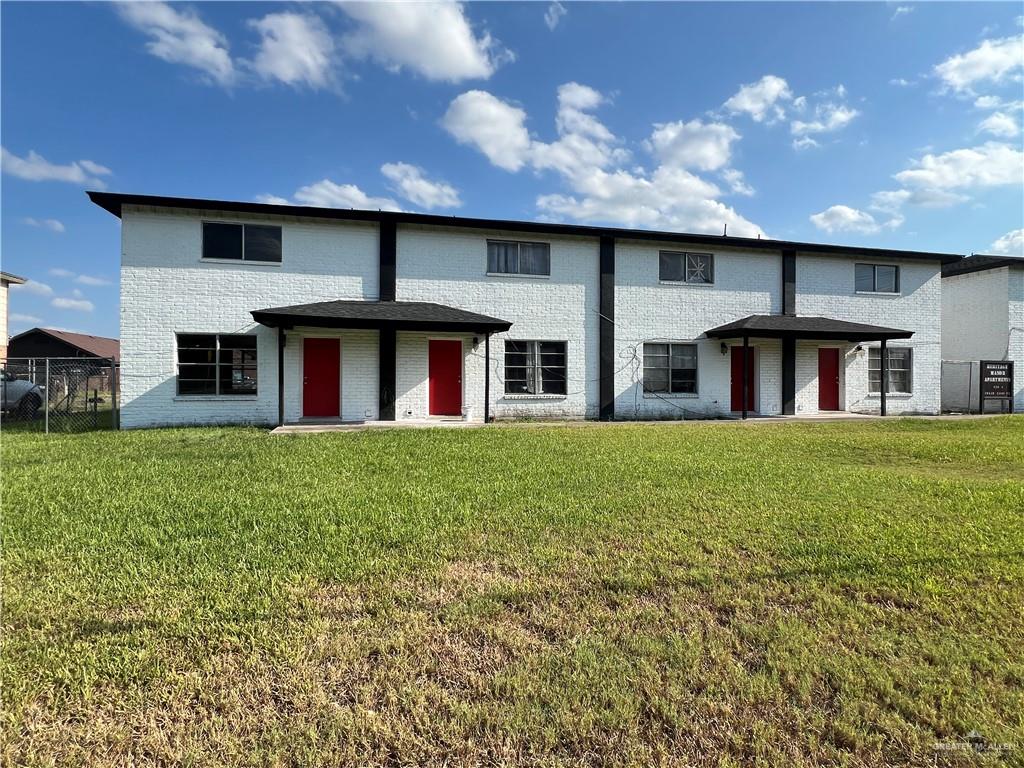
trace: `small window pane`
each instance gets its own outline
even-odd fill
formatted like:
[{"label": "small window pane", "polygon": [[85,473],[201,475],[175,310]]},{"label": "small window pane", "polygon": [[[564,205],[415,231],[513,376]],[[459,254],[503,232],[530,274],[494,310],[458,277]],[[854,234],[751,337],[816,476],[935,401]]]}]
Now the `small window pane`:
[{"label": "small window pane", "polygon": [[250,261],[257,261],[278,262],[282,261],[282,229],[278,226],[247,225],[244,232],[245,240],[244,259]]},{"label": "small window pane", "polygon": [[898,268],[894,266],[879,265],[875,267],[875,290],[879,292],[887,292],[894,293],[898,292]]},{"label": "small window pane", "polygon": [[242,259],[242,249],[243,227],[237,224],[211,223],[203,223],[203,258],[210,259]]},{"label": "small window pane", "polygon": [[521,274],[542,275],[550,275],[550,246],[546,243],[519,243],[519,269]]},{"label": "small window pane", "polygon": [[874,285],[874,266],[867,264],[856,264],[855,269],[855,291],[871,292],[875,290]]},{"label": "small window pane", "polygon": [[685,254],[669,252],[661,252],[659,255],[659,279],[666,281],[684,281],[685,277]]},{"label": "small window pane", "polygon": [[686,282],[700,284],[709,284],[713,282],[713,257],[709,254],[687,254],[686,259]]},{"label": "small window pane", "polygon": [[669,392],[669,371],[665,368],[645,368],[643,380],[644,391],[649,392]]},{"label": "small window pane", "polygon": [[517,242],[488,241],[488,272],[495,273],[517,273],[519,269],[519,246]]},{"label": "small window pane", "polygon": [[211,334],[178,334],[177,338],[179,349],[185,348],[202,349],[216,349],[216,336]]}]

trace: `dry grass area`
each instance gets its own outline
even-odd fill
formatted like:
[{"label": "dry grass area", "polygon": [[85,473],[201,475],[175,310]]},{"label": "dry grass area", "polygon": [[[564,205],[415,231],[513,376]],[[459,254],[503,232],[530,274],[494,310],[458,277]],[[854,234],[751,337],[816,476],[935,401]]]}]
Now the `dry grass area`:
[{"label": "dry grass area", "polygon": [[[203,429],[53,437],[18,435],[4,438],[3,762],[7,765],[531,765],[850,765],[1024,765],[1024,418],[969,422],[894,421],[833,424],[660,426],[375,432],[278,438],[253,429]],[[987,751],[935,748],[962,743],[972,730],[984,735]]]}]

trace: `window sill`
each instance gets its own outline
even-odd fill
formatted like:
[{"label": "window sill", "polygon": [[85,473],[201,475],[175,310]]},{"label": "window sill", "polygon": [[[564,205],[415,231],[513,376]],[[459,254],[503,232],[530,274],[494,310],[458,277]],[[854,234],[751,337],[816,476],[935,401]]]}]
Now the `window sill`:
[{"label": "window sill", "polygon": [[716,284],[713,282],[692,282],[672,280],[667,280],[659,279],[659,284],[683,287],[691,287],[712,288]]},{"label": "window sill", "polygon": [[505,394],[501,396],[501,400],[513,400],[517,401],[526,400],[565,400],[568,395],[556,394]]},{"label": "window sill", "polygon": [[519,279],[535,279],[546,280],[550,279],[550,275],[518,274],[520,273],[503,273],[485,272],[486,276],[493,277]]},{"label": "window sill", "polygon": [[247,266],[267,266],[280,267],[283,263],[279,261],[262,261],[238,259],[226,259],[204,258],[199,258],[200,263],[225,264],[233,264]]},{"label": "window sill", "polygon": [[887,297],[898,297],[902,295],[901,292],[893,292],[871,291],[855,291],[856,295],[878,296]]},{"label": "window sill", "polygon": [[[895,398],[896,399],[908,399],[913,397],[913,393],[897,392],[886,393],[886,398],[889,399]],[[866,397],[870,399],[880,399],[881,397],[880,393],[868,393]]]},{"label": "window sill", "polygon": [[643,399],[658,400],[694,399],[696,399],[700,397],[699,393],[657,393],[643,392]]},{"label": "window sill", "polygon": [[172,399],[176,402],[201,402],[205,401],[226,402],[242,401],[245,402],[258,401],[259,395],[177,395]]}]

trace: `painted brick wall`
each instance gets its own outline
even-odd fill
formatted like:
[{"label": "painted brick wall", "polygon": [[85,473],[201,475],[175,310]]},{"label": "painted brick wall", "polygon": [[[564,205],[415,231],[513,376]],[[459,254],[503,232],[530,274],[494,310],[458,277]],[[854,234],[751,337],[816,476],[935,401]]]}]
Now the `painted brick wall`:
[{"label": "painted brick wall", "polygon": [[[433,301],[513,321],[510,332],[492,335],[491,346],[492,405],[495,418],[596,416],[598,405],[598,309],[598,244],[596,239],[523,236],[513,233],[399,227],[397,242],[397,295],[400,300]],[[563,397],[504,396],[504,339],[567,341],[567,395]],[[546,241],[551,245],[551,277],[544,278],[487,275],[487,239]],[[478,375],[468,375],[466,402],[474,409],[474,418],[482,418],[483,368]],[[483,366],[483,341],[481,337],[476,357]]]},{"label": "painted brick wall", "polygon": [[1014,411],[1020,413],[1024,413],[1024,264],[1009,271],[1009,327],[1008,357],[1015,362],[1014,381]]},{"label": "painted brick wall", "polygon": [[[889,342],[892,347],[912,347],[913,393],[909,395],[891,394],[887,399],[888,413],[937,413],[940,407],[939,386],[941,362],[941,337],[940,328],[942,284],[939,262],[889,259],[877,263],[900,265],[900,295],[858,294],[855,290],[855,259],[804,254],[799,254],[797,261],[796,310],[799,315],[822,316],[914,331],[912,339]],[[879,396],[868,393],[868,348],[879,344],[872,342],[844,347],[845,368],[841,377],[840,406],[855,412],[878,412]],[[812,380],[817,374],[817,353],[813,351],[813,367],[810,349],[813,345],[803,344],[806,349],[802,362],[798,350],[797,413],[817,411],[817,388]]]},{"label": "painted brick wall", "polygon": [[[705,331],[751,314],[781,313],[782,255],[722,249],[714,253],[714,285],[689,285],[659,281],[659,251],[679,250],[678,246],[627,240],[617,243],[615,317],[617,360],[615,412],[617,418],[668,419],[721,415],[730,412],[730,354],[722,355],[720,340],[699,339]],[[698,344],[698,395],[658,396],[642,392],[643,343],[647,341],[671,341]],[[751,342],[759,348],[757,407],[763,414],[781,413],[781,346],[777,341]]]},{"label": "painted brick wall", "polygon": [[[159,425],[206,423],[271,423],[277,420],[276,331],[254,324],[249,313],[252,309],[342,298],[377,298],[378,251],[376,226],[320,223],[281,218],[283,258],[281,266],[266,266],[201,262],[201,220],[246,221],[245,217],[189,214],[163,211],[125,210],[122,219],[122,261],[121,278],[122,426],[126,428]],[[256,333],[258,340],[258,395],[253,398],[176,398],[175,339],[176,332]],[[300,379],[286,383],[286,394],[295,392]],[[297,346],[286,348],[292,356]]]}]

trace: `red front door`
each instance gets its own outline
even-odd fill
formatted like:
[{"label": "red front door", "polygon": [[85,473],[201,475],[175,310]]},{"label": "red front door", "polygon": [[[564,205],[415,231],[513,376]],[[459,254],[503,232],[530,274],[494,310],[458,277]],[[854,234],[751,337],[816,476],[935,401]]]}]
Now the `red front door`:
[{"label": "red front door", "polygon": [[340,343],[339,339],[321,338],[305,338],[303,348],[303,417],[336,418],[340,416]]},{"label": "red front door", "polygon": [[429,393],[429,414],[434,415],[460,415],[462,407],[462,342],[458,340],[429,340],[429,369],[428,373]]},{"label": "red front door", "polygon": [[819,348],[818,353],[818,409],[824,411],[839,411],[839,350],[835,348]]},{"label": "red front door", "polygon": [[[732,346],[731,351],[731,411],[743,411],[743,346]],[[754,348],[747,346],[747,411],[755,411],[755,367]]]}]

